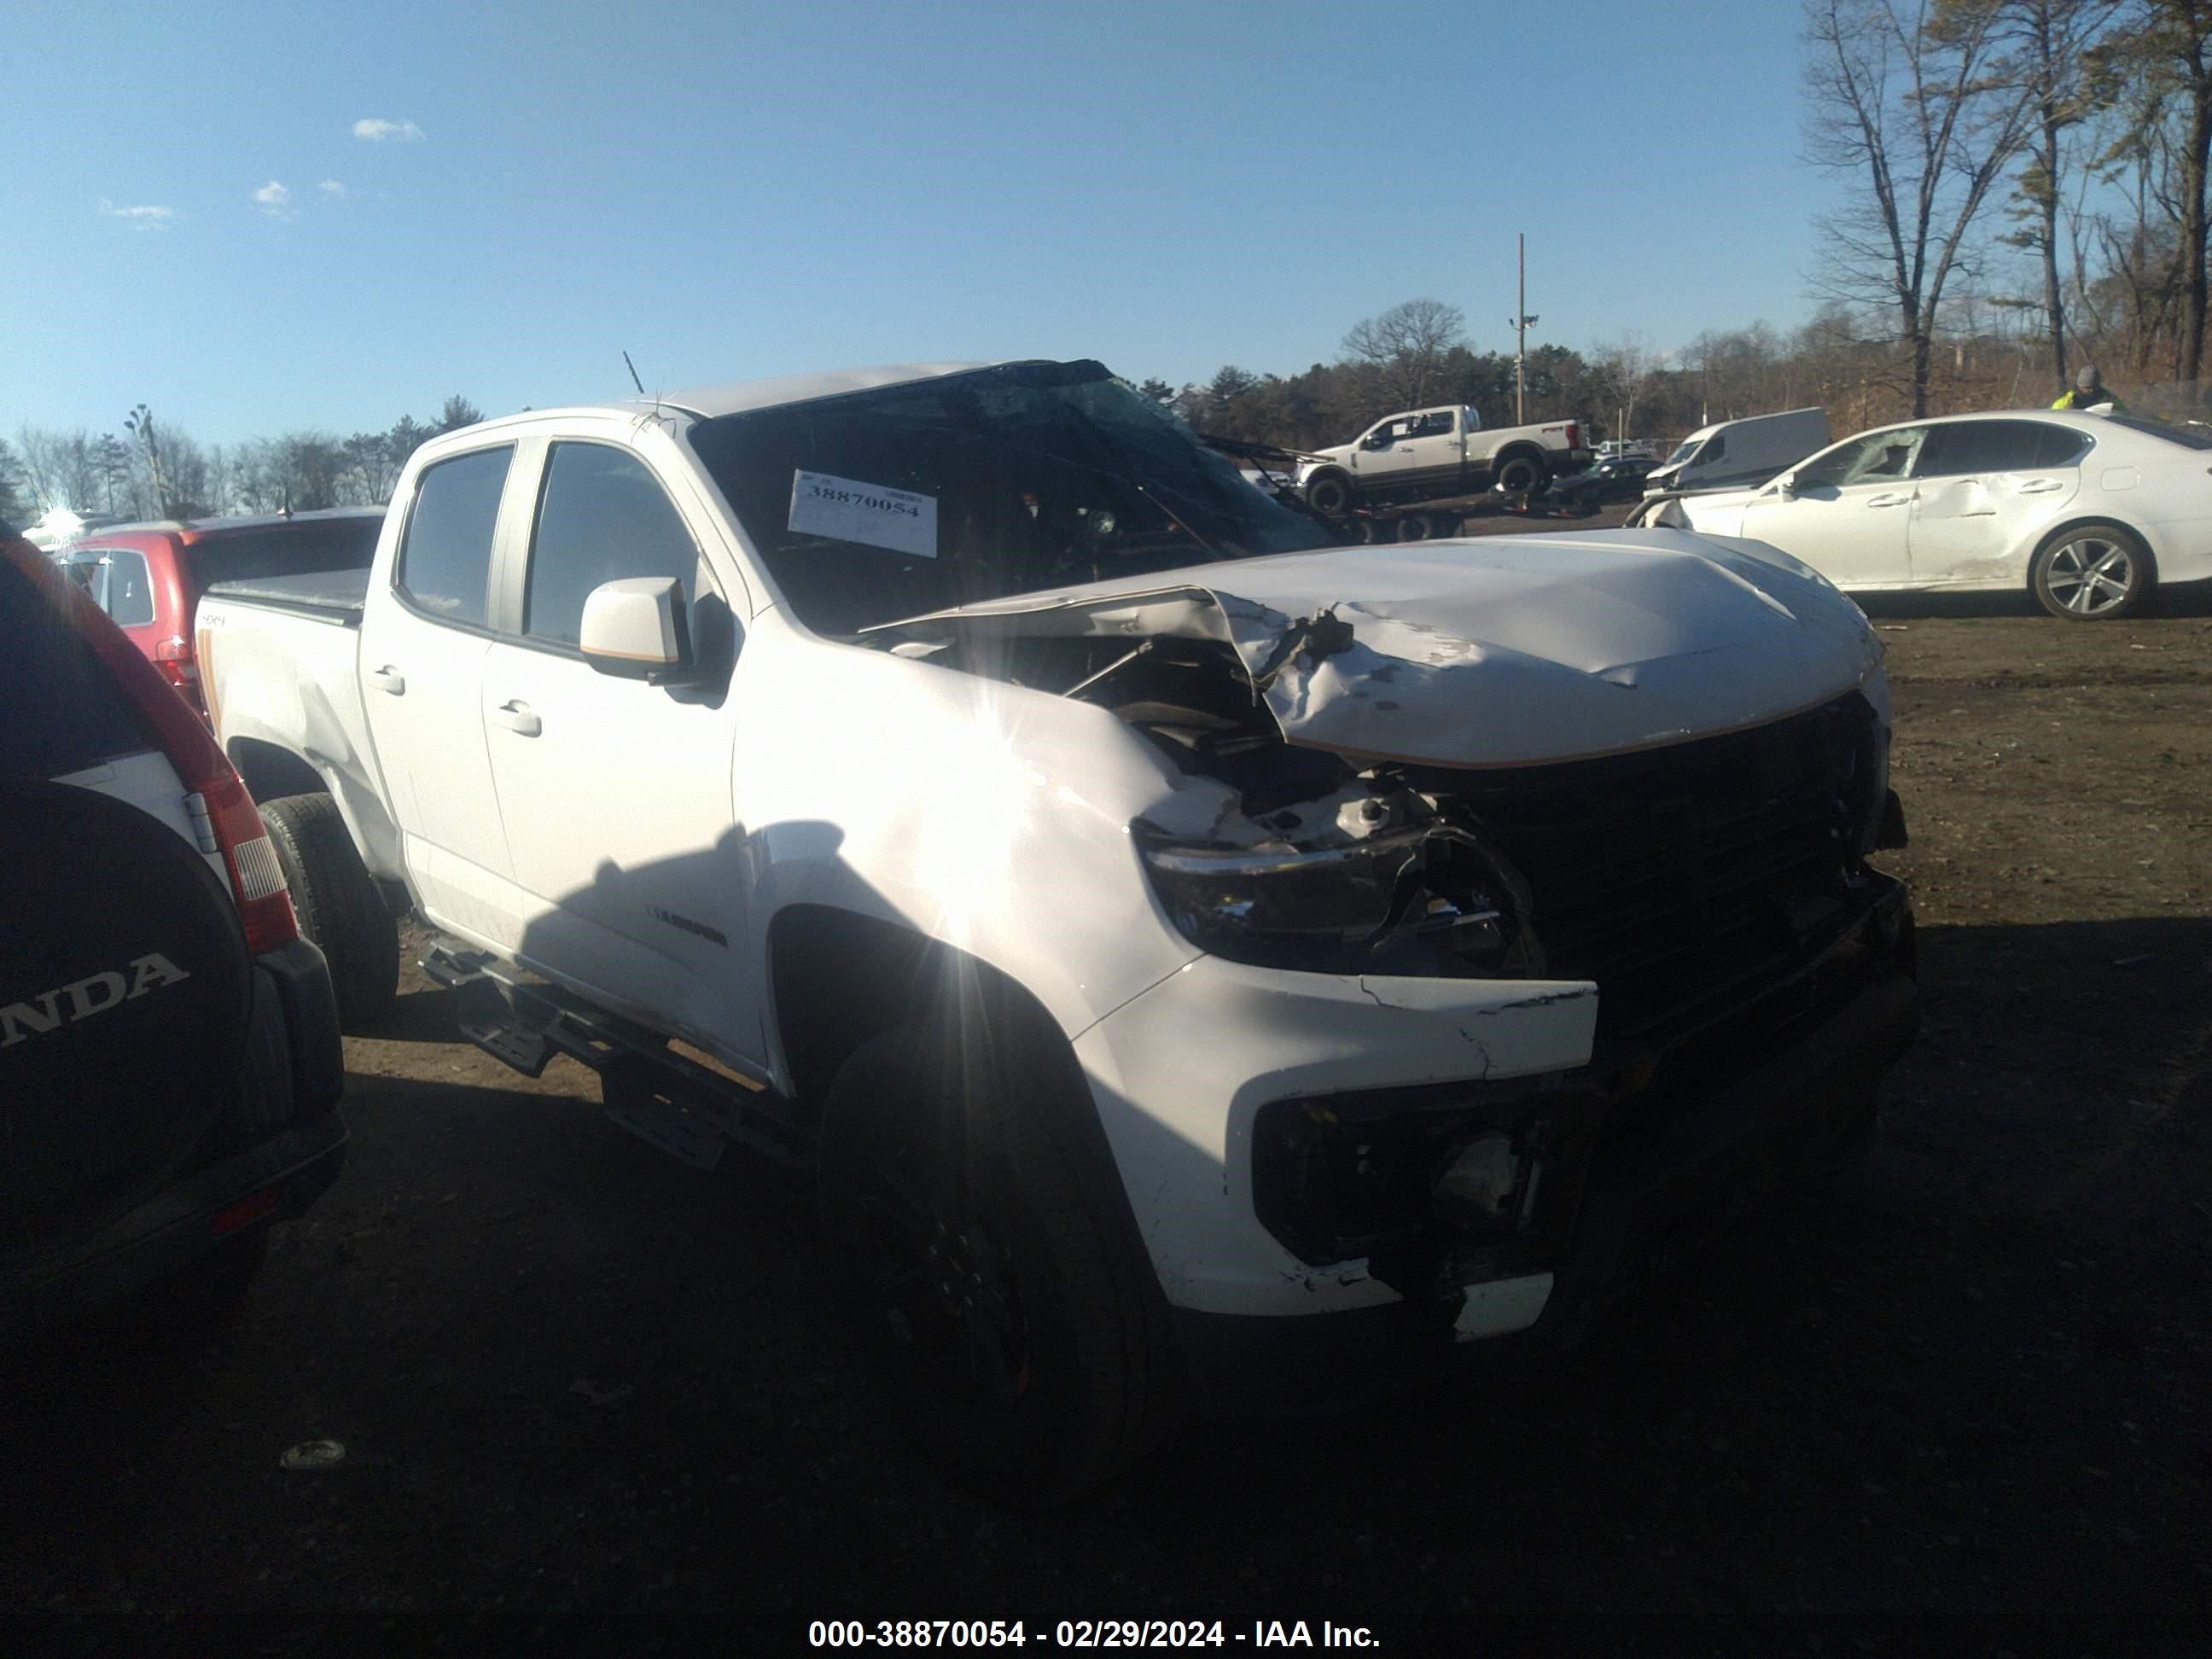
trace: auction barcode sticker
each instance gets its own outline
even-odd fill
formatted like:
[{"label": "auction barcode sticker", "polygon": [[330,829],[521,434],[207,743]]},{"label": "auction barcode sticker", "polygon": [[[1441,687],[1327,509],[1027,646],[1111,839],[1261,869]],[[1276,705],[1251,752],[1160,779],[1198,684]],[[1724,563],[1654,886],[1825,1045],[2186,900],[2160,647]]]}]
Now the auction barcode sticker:
[{"label": "auction barcode sticker", "polygon": [[793,532],[849,541],[929,558],[937,557],[937,502],[934,497],[799,469],[795,471],[787,528]]}]

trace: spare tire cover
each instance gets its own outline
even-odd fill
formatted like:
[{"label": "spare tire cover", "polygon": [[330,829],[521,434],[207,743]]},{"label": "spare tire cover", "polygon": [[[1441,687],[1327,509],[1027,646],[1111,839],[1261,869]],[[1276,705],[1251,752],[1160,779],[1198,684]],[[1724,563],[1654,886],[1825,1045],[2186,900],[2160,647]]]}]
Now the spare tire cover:
[{"label": "spare tire cover", "polygon": [[232,896],[200,853],[175,830],[137,807],[88,789],[40,781],[0,783],[0,1249],[11,1251],[60,1243],[150,1194],[192,1150],[239,1072],[249,1027],[253,972]]}]

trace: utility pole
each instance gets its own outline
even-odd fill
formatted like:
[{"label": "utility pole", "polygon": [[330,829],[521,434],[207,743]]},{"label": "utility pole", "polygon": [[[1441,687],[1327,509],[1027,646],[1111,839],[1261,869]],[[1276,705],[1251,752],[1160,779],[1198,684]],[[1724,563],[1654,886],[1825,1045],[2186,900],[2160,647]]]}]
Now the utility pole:
[{"label": "utility pole", "polygon": [[1526,424],[1525,398],[1526,390],[1526,334],[1528,327],[1539,320],[1538,317],[1526,313],[1526,286],[1525,232],[1518,236],[1519,285],[1516,313],[1510,325],[1516,329],[1517,337],[1516,367],[1516,423]]}]

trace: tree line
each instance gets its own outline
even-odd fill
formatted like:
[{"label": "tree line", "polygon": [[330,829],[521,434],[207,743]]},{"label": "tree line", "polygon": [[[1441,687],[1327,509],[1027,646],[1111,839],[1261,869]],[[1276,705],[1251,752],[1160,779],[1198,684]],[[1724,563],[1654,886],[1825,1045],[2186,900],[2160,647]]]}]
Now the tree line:
[{"label": "tree line", "polygon": [[95,434],[85,428],[58,429],[24,423],[12,444],[0,438],[0,520],[21,525],[55,507],[137,519],[185,519],[386,503],[406,459],[421,442],[484,418],[477,405],[457,393],[427,422],[404,415],[388,428],[340,436],[321,431],[296,431],[226,445],[204,445],[140,404],[129,411],[116,431]]},{"label": "tree line", "polygon": [[[1783,333],[1764,323],[1706,333],[1666,354],[1632,332],[1585,352],[1538,344],[1528,355],[1528,418],[1583,418],[1595,435],[1674,437],[1709,421],[1792,406],[1825,404],[1839,432],[1934,413],[2048,401],[2087,362],[2153,413],[2200,416],[2212,204],[2212,0],[1802,0],[1807,161],[1844,183],[1845,205],[1818,221],[1820,255],[1807,280],[1820,305],[1810,323]],[[1460,308],[1431,299],[1407,301],[1352,327],[1334,361],[1290,374],[1255,374],[1233,364],[1178,389],[1156,380],[1146,387],[1204,430],[1301,448],[1346,441],[1382,415],[1426,403],[1474,404],[1489,426],[1510,422],[1515,410],[1513,357],[1471,347]]]},{"label": "tree line", "polygon": [[2201,377],[2207,312],[2208,155],[2212,149],[2212,0],[1805,0],[1808,159],[1848,185],[1847,204],[1819,222],[1822,253],[1814,287],[1864,334],[1893,347],[1883,370],[1906,415],[1930,413],[1947,336],[1960,332],[1960,312],[1977,306],[2014,312],[2038,337],[2052,386],[2063,387],[2070,368],[2094,357],[2110,378],[2172,382],[2193,395]]}]

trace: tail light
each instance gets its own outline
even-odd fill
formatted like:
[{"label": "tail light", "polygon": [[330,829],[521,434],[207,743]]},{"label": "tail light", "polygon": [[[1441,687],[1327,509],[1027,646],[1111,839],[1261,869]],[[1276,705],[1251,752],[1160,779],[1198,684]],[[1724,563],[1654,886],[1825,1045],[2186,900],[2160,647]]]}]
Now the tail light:
[{"label": "tail light", "polygon": [[156,643],[153,655],[154,665],[167,682],[189,703],[204,714],[206,711],[200,683],[200,675],[192,641],[180,635]]},{"label": "tail light", "polygon": [[158,670],[84,592],[58,575],[47,560],[33,557],[16,561],[24,573],[43,584],[149,726],[187,791],[186,804],[201,849],[222,855],[250,950],[257,955],[298,939],[299,932],[280,862],[249,792],[195,710],[176,694],[167,669],[179,662],[175,658]]},{"label": "tail light", "polygon": [[1570,421],[1566,423],[1565,431],[1567,447],[1571,449],[1581,447],[1579,425],[1577,422]]},{"label": "tail light", "polygon": [[187,807],[205,849],[222,853],[250,949],[257,955],[298,938],[298,928],[282,867],[253,799],[238,776],[210,741],[208,747],[222,763],[222,774],[204,777],[199,788],[187,796]]}]

